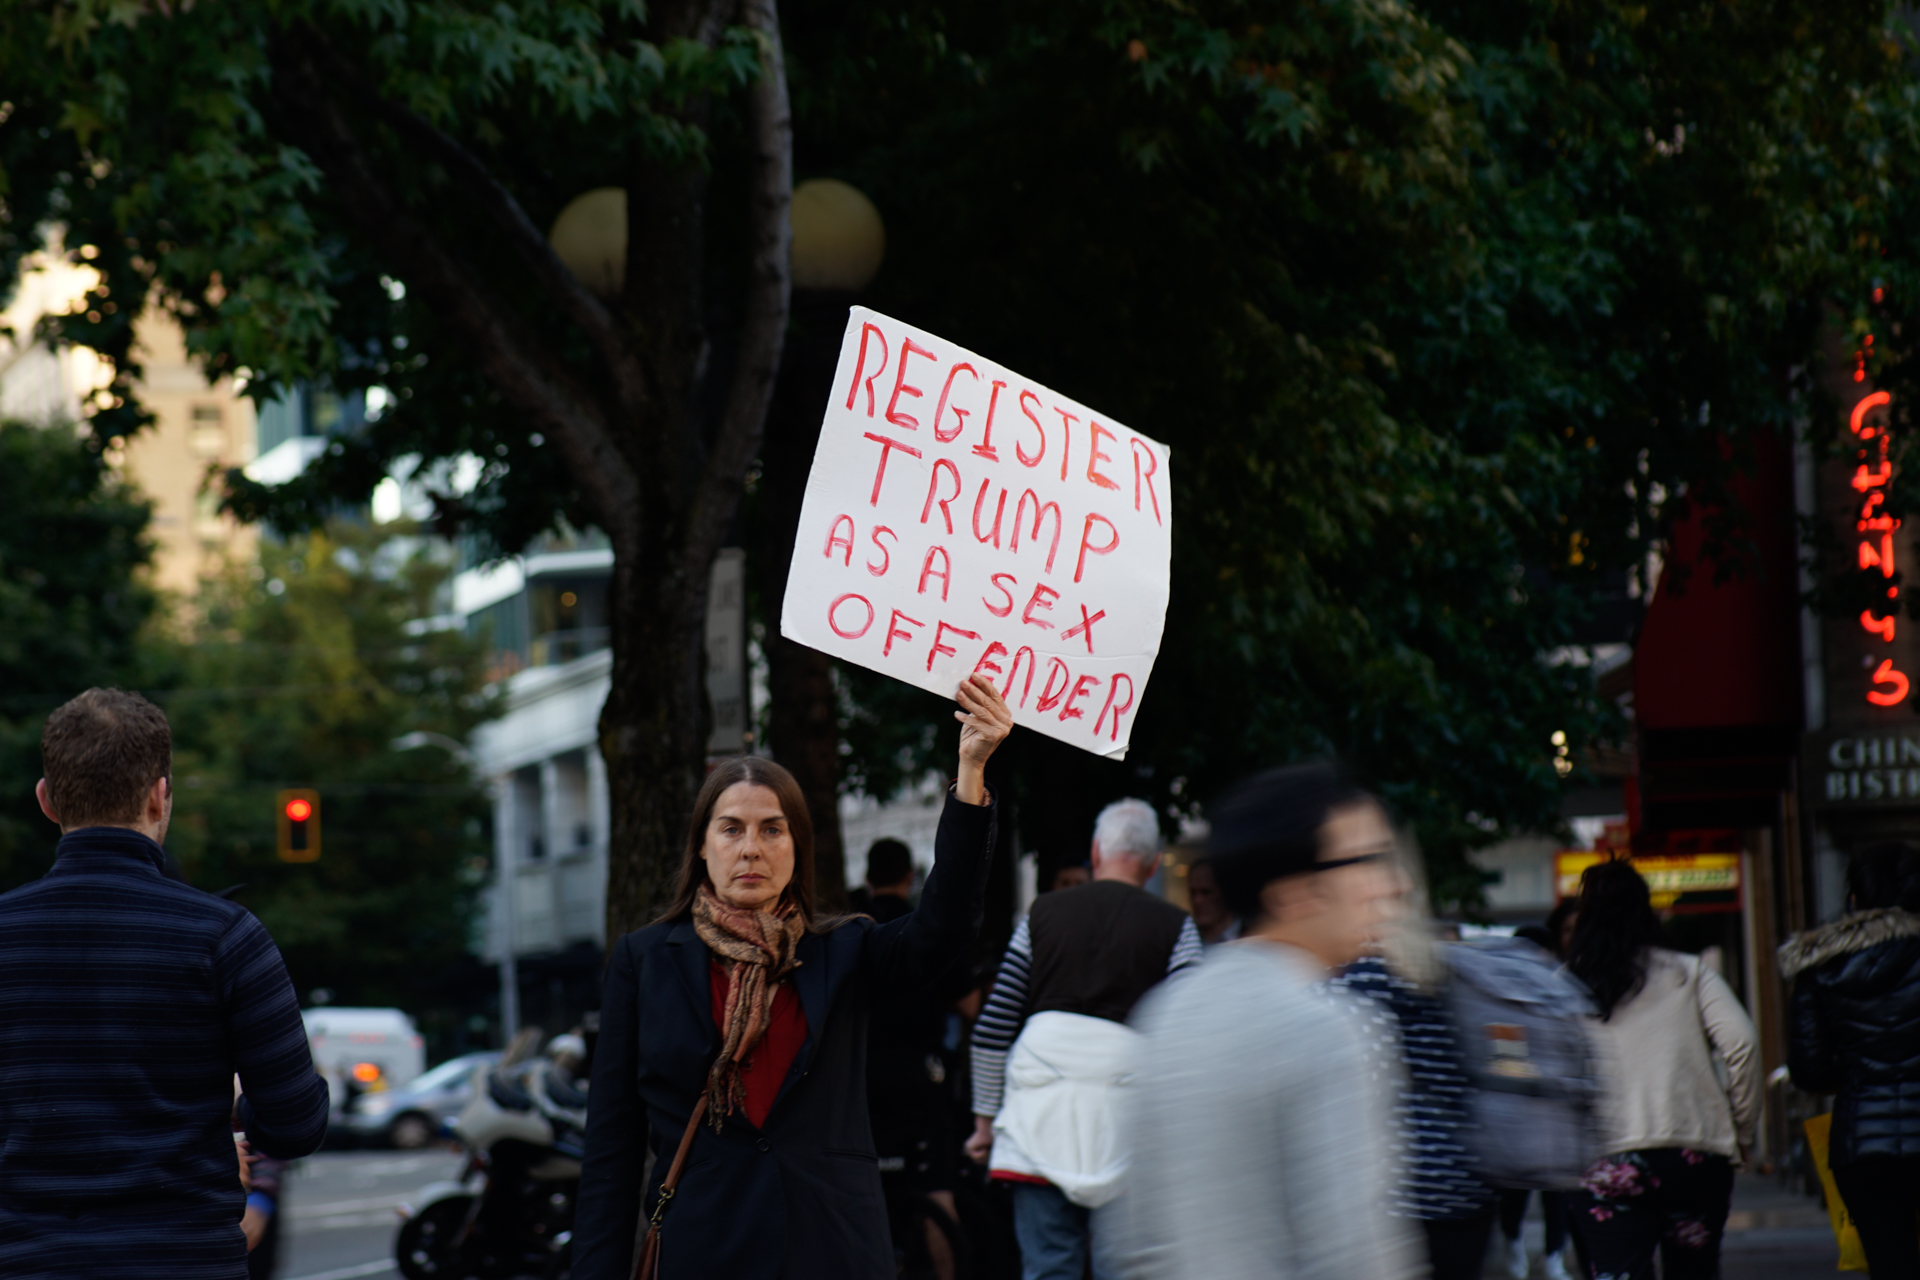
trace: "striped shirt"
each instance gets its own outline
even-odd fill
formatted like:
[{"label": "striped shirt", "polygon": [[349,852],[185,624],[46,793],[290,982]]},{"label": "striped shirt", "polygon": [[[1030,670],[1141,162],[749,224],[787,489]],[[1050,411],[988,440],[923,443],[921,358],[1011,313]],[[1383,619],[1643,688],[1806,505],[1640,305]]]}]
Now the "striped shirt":
[{"label": "striped shirt", "polygon": [[[999,1113],[1003,1097],[1007,1057],[1026,1020],[1033,951],[1028,918],[1021,918],[999,968],[992,991],[973,1028],[971,1045],[973,1108],[975,1115],[992,1116]],[[1184,921],[1168,961],[1168,975],[1202,962],[1205,948],[1191,918]]]},{"label": "striped shirt", "polygon": [[1356,962],[1328,981],[1331,987],[1364,998],[1371,1059],[1389,1071],[1397,1059],[1402,1066],[1394,1109],[1396,1127],[1393,1150],[1399,1187],[1390,1200],[1394,1213],[1423,1221],[1459,1218],[1485,1210],[1495,1193],[1478,1177],[1459,1135],[1468,1121],[1469,1082],[1452,1018],[1444,1002],[1390,971],[1380,959],[1371,957]]},{"label": "striped shirt", "polygon": [[238,1118],[257,1152],[291,1159],[314,1151],[326,1134],[329,1095],[314,1068],[298,1004],[279,952],[260,922],[244,909],[163,876],[161,847],[131,829],[96,827],[69,832],[59,843],[55,865],[44,878],[0,897],[0,1278],[85,1275],[92,1280],[245,1280],[248,1262],[239,1223],[244,1207],[231,1125],[235,1073],[246,1091]]}]

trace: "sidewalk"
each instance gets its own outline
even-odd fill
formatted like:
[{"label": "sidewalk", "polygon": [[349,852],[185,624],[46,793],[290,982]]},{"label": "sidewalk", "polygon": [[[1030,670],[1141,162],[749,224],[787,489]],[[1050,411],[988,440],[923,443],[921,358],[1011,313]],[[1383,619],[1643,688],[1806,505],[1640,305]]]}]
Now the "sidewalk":
[{"label": "sidewalk", "polygon": [[[1783,1188],[1774,1178],[1743,1174],[1738,1177],[1722,1253],[1721,1280],[1807,1280],[1830,1275],[1838,1277],[1837,1247],[1821,1203]],[[1532,1199],[1522,1233],[1533,1260],[1532,1277],[1540,1277],[1543,1231],[1538,1198]],[[1504,1245],[1496,1228],[1490,1244],[1485,1276],[1505,1280]]]},{"label": "sidewalk", "polygon": [[1738,1176],[1723,1249],[1722,1280],[1801,1280],[1811,1277],[1843,1275],[1837,1269],[1838,1249],[1825,1211],[1820,1202],[1784,1188],[1774,1178],[1745,1174]]}]

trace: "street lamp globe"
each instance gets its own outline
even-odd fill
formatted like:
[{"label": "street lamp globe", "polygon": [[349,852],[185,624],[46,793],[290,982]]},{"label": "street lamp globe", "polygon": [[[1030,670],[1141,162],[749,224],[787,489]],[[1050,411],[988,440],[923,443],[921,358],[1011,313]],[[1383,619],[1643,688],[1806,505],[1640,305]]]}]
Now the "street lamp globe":
[{"label": "street lamp globe", "polygon": [[567,204],[556,218],[549,232],[549,241],[557,256],[590,291],[606,299],[618,296],[624,289],[627,236],[627,198],[624,189],[609,187],[588,191]]},{"label": "street lamp globe", "polygon": [[853,292],[864,288],[876,276],[885,255],[885,230],[880,214],[868,197],[851,185],[835,179],[814,179],[799,184],[793,189],[791,209],[792,243],[792,281],[794,288]]}]

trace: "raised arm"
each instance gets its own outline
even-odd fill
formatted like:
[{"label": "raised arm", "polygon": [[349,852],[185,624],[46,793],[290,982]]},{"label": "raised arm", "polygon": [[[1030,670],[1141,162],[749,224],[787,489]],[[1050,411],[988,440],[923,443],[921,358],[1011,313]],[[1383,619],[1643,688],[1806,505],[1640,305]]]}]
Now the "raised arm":
[{"label": "raised arm", "polygon": [[869,980],[877,989],[897,992],[930,984],[959,963],[980,930],[984,912],[985,887],[995,838],[995,804],[965,804],[950,790],[942,812],[936,840],[935,865],[922,890],[917,907],[909,914],[867,932],[861,958]]},{"label": "raised arm", "polygon": [[962,725],[959,747],[959,764],[954,794],[964,803],[977,806],[987,803],[984,769],[989,758],[1014,727],[1011,712],[988,676],[974,674],[961,684],[955,694],[960,706],[953,716]]},{"label": "raised arm", "polygon": [[956,695],[961,708],[954,713],[961,726],[958,774],[947,798],[936,837],[935,864],[912,914],[869,931],[861,959],[871,982],[882,988],[907,989],[930,982],[958,962],[981,928],[986,880],[995,838],[996,805],[985,787],[984,767],[993,752],[1012,730],[1012,714],[989,679],[976,675],[961,684]]}]

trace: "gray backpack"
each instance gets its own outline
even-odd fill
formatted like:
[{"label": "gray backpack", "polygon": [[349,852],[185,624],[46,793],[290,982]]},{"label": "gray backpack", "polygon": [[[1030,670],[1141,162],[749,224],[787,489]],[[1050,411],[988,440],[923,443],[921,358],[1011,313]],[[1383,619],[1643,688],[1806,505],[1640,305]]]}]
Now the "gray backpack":
[{"label": "gray backpack", "polygon": [[1468,1100],[1470,1122],[1460,1135],[1482,1178],[1495,1188],[1565,1190],[1576,1186],[1599,1152],[1598,1111],[1600,1089],[1585,1021],[1594,1012],[1586,989],[1547,952],[1522,938],[1490,938],[1442,947],[1450,968],[1449,1001],[1472,1090]]}]

